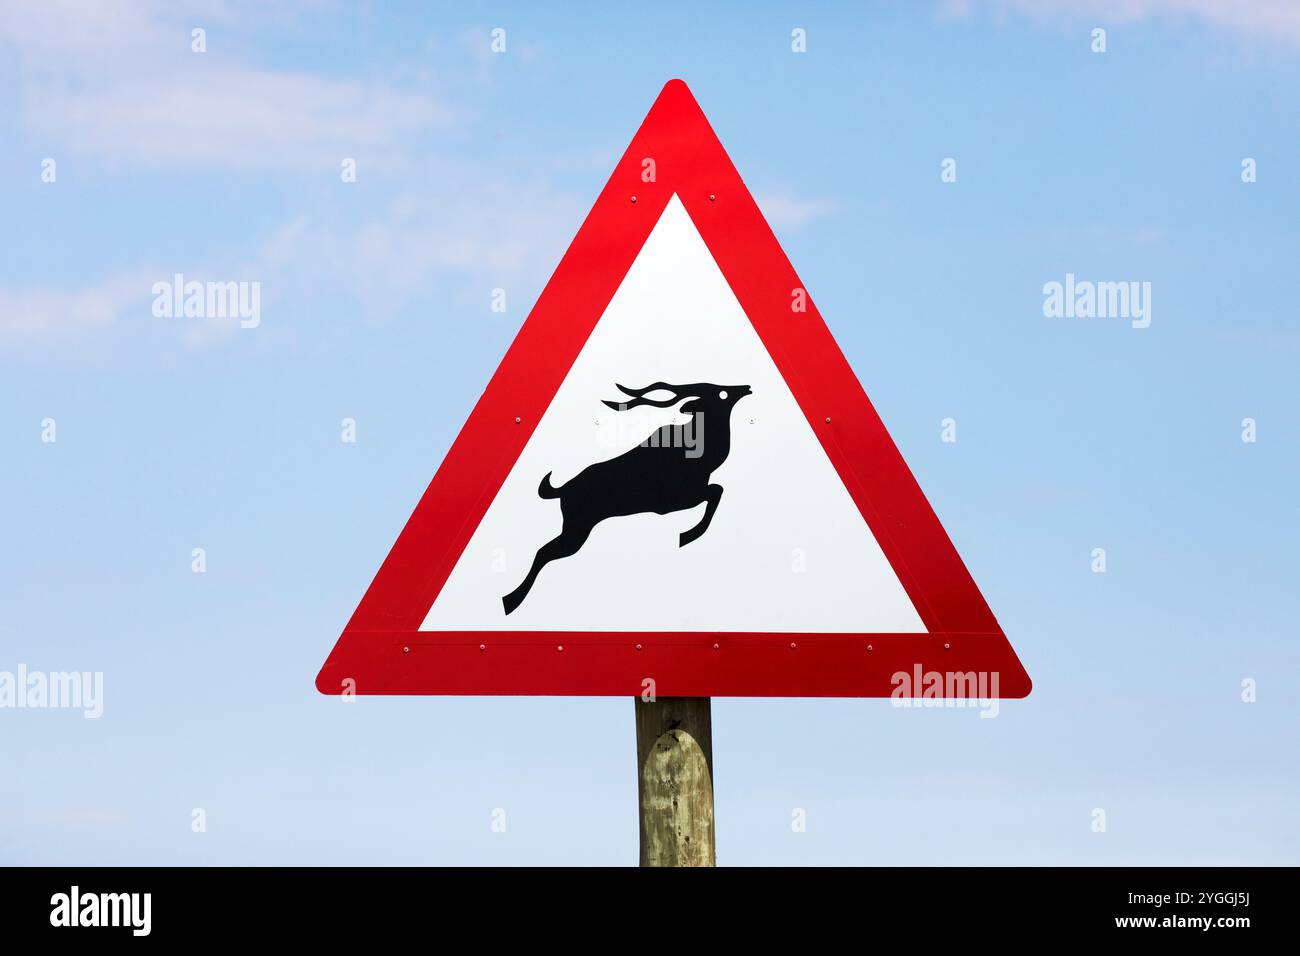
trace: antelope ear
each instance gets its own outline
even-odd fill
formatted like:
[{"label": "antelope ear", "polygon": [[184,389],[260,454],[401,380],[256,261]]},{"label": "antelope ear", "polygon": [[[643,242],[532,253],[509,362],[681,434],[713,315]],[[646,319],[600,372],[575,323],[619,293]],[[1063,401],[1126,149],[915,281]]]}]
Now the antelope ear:
[{"label": "antelope ear", "polygon": [[602,403],[608,407],[616,411],[620,411],[624,410],[628,407],[626,402],[619,402],[607,400],[603,400]]}]

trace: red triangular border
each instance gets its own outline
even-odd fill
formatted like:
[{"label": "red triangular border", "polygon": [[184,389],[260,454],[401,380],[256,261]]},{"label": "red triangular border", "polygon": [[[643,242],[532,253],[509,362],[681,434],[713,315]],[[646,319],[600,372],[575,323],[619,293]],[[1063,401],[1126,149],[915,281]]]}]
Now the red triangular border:
[{"label": "red triangular border", "polygon": [[[803,286],[684,81],[666,84],[502,361],[317,677],[321,693],[638,696],[651,677],[660,696],[893,696],[901,673],[997,674],[985,696],[1024,697],[1032,683],[809,297],[806,312],[791,311],[792,291]],[[915,605],[929,634],[895,634],[507,632],[421,632],[418,628],[541,417],[673,194],[678,195]],[[641,181],[645,158],[655,160],[656,182]]]}]

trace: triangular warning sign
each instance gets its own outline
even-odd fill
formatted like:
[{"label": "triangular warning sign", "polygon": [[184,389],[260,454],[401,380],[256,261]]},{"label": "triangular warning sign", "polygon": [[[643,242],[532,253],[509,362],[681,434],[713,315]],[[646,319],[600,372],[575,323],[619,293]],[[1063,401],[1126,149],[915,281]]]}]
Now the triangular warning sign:
[{"label": "triangular warning sign", "polygon": [[426,491],[316,680],[322,693],[640,695],[649,687],[660,696],[1025,696],[1030,680],[685,83],[665,86]]}]

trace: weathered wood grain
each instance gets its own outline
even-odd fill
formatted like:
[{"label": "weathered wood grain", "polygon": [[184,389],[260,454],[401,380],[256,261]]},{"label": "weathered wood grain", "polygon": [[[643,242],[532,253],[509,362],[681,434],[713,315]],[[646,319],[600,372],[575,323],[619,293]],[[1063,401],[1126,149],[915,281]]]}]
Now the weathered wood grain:
[{"label": "weathered wood grain", "polygon": [[636,713],[638,788],[640,808],[640,866],[716,866],[713,797],[713,765],[710,698],[663,698],[647,702],[634,697]]}]

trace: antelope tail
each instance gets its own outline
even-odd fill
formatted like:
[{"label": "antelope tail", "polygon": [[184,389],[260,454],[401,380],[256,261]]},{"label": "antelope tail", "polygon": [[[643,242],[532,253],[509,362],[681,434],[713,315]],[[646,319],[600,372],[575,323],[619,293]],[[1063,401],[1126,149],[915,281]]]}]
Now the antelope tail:
[{"label": "antelope tail", "polygon": [[560,490],[553,487],[550,480],[551,474],[549,471],[542,479],[538,489],[539,496],[543,499],[550,499],[557,498],[561,496]]}]

